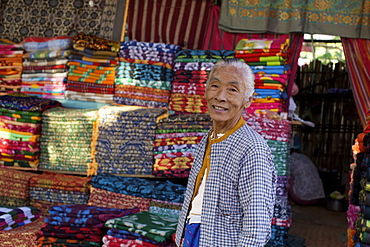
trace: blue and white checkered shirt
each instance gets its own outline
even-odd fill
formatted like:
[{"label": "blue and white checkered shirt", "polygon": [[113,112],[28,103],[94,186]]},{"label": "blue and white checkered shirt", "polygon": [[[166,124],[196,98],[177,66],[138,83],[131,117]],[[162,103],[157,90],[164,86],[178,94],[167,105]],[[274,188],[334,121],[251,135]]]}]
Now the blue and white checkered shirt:
[{"label": "blue and white checkered shirt", "polygon": [[[202,210],[199,246],[210,247],[228,247],[265,246],[271,235],[271,223],[275,201],[276,188],[275,190],[276,176],[270,149],[263,138],[250,127],[245,124],[224,140],[212,145],[211,156],[211,165],[205,189]],[[179,219],[176,235],[176,242],[179,247],[183,233],[186,219],[193,194],[196,177],[202,165],[209,131],[199,144],[189,178],[182,210]]]}]

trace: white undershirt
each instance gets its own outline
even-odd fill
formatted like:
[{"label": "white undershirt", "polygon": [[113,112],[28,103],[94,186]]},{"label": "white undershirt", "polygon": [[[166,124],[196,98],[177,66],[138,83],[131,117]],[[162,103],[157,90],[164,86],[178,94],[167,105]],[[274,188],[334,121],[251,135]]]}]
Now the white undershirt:
[{"label": "white undershirt", "polygon": [[[208,176],[203,176],[203,178],[199,187],[198,193],[194,198],[191,205],[191,209],[189,213],[188,218],[190,220],[189,223],[201,223],[201,215],[203,199],[206,181],[206,177]],[[207,169],[205,169],[205,174],[207,174]]]}]

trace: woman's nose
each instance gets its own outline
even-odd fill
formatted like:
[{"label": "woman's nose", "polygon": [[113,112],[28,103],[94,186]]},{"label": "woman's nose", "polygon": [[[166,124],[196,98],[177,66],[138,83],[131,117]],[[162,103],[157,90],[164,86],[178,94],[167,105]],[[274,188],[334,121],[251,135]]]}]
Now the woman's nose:
[{"label": "woman's nose", "polygon": [[227,93],[225,89],[220,88],[217,92],[216,95],[215,99],[219,101],[225,101],[226,99],[226,93]]}]

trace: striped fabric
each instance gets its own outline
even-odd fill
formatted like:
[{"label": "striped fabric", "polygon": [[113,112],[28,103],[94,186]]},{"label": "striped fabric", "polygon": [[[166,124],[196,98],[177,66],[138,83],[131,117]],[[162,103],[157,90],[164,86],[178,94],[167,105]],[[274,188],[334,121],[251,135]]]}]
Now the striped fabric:
[{"label": "striped fabric", "polygon": [[366,115],[370,108],[370,66],[370,40],[364,39],[359,39],[343,38],[342,36],[342,42],[347,64],[348,72],[352,88],[353,95],[355,100],[359,117],[364,128],[366,125]]},{"label": "striped fabric", "polygon": [[128,35],[130,40],[136,40],[144,42],[153,42],[160,43],[175,44],[192,49],[200,49],[204,42],[204,36],[207,26],[203,24],[206,23],[209,17],[209,4],[213,1],[209,0],[157,0],[153,1],[143,0],[136,0],[129,3],[128,26]]}]

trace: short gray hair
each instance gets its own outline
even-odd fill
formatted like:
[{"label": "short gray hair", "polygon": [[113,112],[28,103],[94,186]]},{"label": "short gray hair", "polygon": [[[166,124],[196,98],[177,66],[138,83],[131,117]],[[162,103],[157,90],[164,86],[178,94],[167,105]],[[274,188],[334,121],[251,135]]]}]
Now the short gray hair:
[{"label": "short gray hair", "polygon": [[226,58],[228,59],[223,59],[217,62],[213,67],[209,75],[208,74],[207,85],[208,85],[209,80],[214,72],[214,71],[223,67],[235,67],[238,71],[242,73],[243,77],[246,88],[246,97],[247,99],[253,96],[254,91],[254,87],[255,81],[254,83],[255,77],[253,71],[246,63],[236,58]]}]

